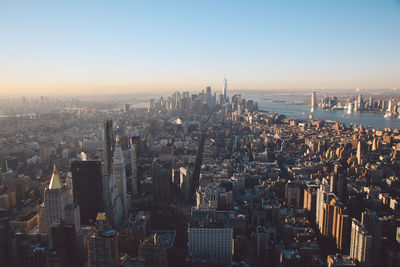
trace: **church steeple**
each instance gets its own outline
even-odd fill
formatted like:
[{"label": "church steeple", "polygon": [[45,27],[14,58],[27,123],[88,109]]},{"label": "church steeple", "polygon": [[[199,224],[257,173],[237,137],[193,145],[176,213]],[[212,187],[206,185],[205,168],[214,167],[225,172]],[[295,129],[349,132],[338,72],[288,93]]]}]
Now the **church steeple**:
[{"label": "church steeple", "polygon": [[54,163],[53,173],[50,181],[49,188],[50,189],[58,189],[62,188],[62,183],[59,175],[55,164]]}]

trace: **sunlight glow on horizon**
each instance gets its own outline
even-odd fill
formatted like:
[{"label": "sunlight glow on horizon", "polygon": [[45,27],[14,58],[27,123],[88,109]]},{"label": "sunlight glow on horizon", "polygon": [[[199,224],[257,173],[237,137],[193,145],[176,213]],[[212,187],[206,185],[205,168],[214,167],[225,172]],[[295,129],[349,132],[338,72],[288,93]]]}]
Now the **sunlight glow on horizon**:
[{"label": "sunlight glow on horizon", "polygon": [[222,90],[222,81],[226,73],[229,89],[351,89],[357,87],[368,89],[400,88],[400,50],[397,46],[400,42],[400,1],[388,0],[377,1],[369,0],[356,1],[338,0],[318,1],[314,0],[258,1],[247,2],[237,1],[215,1],[207,0],[195,2],[181,1],[132,1],[122,0],[117,3],[98,1],[92,3],[73,0],[60,3],[48,0],[26,1],[5,1],[0,4],[0,32],[2,39],[0,46],[0,95],[23,94],[31,95],[44,94],[98,94],[182,90],[199,90],[210,84],[215,91]]}]

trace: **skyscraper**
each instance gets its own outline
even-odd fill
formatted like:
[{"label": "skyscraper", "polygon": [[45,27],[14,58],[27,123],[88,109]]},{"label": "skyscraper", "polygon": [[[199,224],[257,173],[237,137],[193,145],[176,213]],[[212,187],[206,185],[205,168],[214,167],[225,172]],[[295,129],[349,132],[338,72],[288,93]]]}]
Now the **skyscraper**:
[{"label": "skyscraper", "polygon": [[131,149],[132,175],[131,179],[132,185],[132,198],[136,197],[138,194],[138,164],[137,151],[137,147],[135,143],[131,143]]},{"label": "skyscraper", "polygon": [[317,195],[318,185],[311,184],[310,183],[304,191],[304,199],[303,208],[309,212],[311,216],[312,219],[315,220],[316,212],[316,203]]},{"label": "skyscraper", "polygon": [[55,251],[59,266],[61,267],[78,266],[78,254],[76,241],[75,226],[72,224],[66,224],[63,220],[55,222],[51,228],[51,248]]},{"label": "skyscraper", "polygon": [[342,166],[337,163],[336,163],[334,167],[334,171],[331,177],[330,178],[330,192],[335,193],[335,194],[341,201],[343,199],[345,186],[345,180]]},{"label": "skyscraper", "polygon": [[170,200],[171,172],[171,167],[169,164],[165,164],[165,162],[159,161],[153,161],[152,164],[152,188],[153,200],[159,202],[168,203]]},{"label": "skyscraper", "polygon": [[328,193],[328,185],[324,183],[322,183],[318,189],[317,191],[316,208],[316,224],[320,226],[320,222],[322,222],[322,215],[323,203],[325,202],[326,196]]},{"label": "skyscraper", "polygon": [[317,92],[313,91],[311,97],[311,112],[313,112],[315,110],[316,106],[316,93]]},{"label": "skyscraper", "polygon": [[232,258],[233,228],[217,226],[217,223],[209,221],[200,222],[192,223],[191,224],[188,230],[188,241],[189,255],[192,257],[198,257],[213,258],[217,259],[218,263],[226,265],[231,264]]},{"label": "skyscraper", "polygon": [[[137,196],[139,192],[139,175],[138,171],[139,163],[140,143],[140,135],[137,135],[130,138],[130,142],[131,148],[130,147],[131,155],[131,162],[132,174],[131,179],[132,189],[131,187],[132,194],[132,198],[137,197]],[[177,98],[179,94],[179,102],[181,98],[179,92],[177,92]]]},{"label": "skyscraper", "polygon": [[321,185],[317,192],[316,211],[316,222],[319,228],[320,233],[324,234],[324,232],[329,233],[330,229],[328,230],[327,230],[323,228],[327,226],[326,225],[324,221],[324,214],[325,214],[330,218],[332,218],[332,210],[328,207],[331,202],[334,198],[336,198],[335,194],[334,194],[328,191],[329,187],[327,184],[321,184]]},{"label": "skyscraper", "polygon": [[11,238],[12,240],[13,233],[12,229],[10,225],[10,219],[8,211],[4,209],[0,209],[0,266],[14,266],[12,254],[13,249],[12,247],[12,243]]},{"label": "skyscraper", "polygon": [[97,213],[104,210],[101,165],[100,161],[76,161],[71,163],[71,167],[73,187],[73,198],[75,202],[79,204],[80,208],[80,214],[81,224],[85,225],[89,225],[91,220],[95,221]]},{"label": "skyscraper", "polygon": [[88,259],[87,261],[88,267],[118,267],[120,262],[119,258],[118,233],[109,226],[106,221],[106,217],[105,213],[101,212],[97,215],[96,221],[97,220],[96,226],[92,227],[92,228],[86,236],[86,239],[88,251]]},{"label": "skyscraper", "polygon": [[190,172],[189,168],[185,167],[182,167],[179,169],[180,173],[180,191],[182,196],[185,201],[188,201],[190,192],[190,183],[191,185],[190,176]]},{"label": "skyscraper", "polygon": [[54,166],[53,173],[50,182],[49,186],[45,189],[44,194],[45,220],[46,228],[49,235],[52,224],[56,222],[61,219],[70,224],[74,224],[76,229],[80,229],[80,216],[79,207],[73,200],[71,189],[65,186],[62,182],[59,175],[55,165]]},{"label": "skyscraper", "polygon": [[[168,255],[167,253],[169,246],[167,246],[168,237],[172,235],[173,237],[175,234],[172,230],[172,234],[160,232],[161,233],[155,233],[141,243],[139,249],[139,256],[145,259],[146,266],[152,266],[165,267],[169,266],[168,263]],[[174,237],[169,238],[174,239]],[[173,240],[171,241],[173,244]]]},{"label": "skyscraper", "polygon": [[341,206],[335,206],[334,215],[334,229],[333,236],[336,242],[337,249],[341,251],[346,254],[348,254],[349,250],[349,243],[351,223],[350,216],[346,214],[345,213],[345,209]]},{"label": "skyscraper", "polygon": [[359,261],[362,266],[370,266],[372,253],[374,253],[372,250],[372,239],[371,235],[368,235],[364,227],[360,224],[358,220],[354,219],[352,221],[351,235],[350,246],[350,256],[351,258]]},{"label": "skyscraper", "polygon": [[387,112],[392,112],[392,100],[389,100],[388,105]]},{"label": "skyscraper", "polygon": [[374,109],[374,102],[372,96],[370,96],[369,99],[368,106],[370,110]]},{"label": "skyscraper", "polygon": [[321,230],[321,234],[326,237],[330,237],[332,236],[334,227],[333,228],[334,218],[334,210],[337,200],[335,197],[330,203],[324,202],[326,203],[323,203],[322,211]]},{"label": "skyscraper", "polygon": [[223,98],[224,102],[226,102],[227,94],[227,79],[224,79],[223,90]]},{"label": "skyscraper", "polygon": [[300,188],[297,184],[290,182],[288,182],[285,187],[285,200],[287,204],[288,205],[296,208],[300,208]]},{"label": "skyscraper", "polygon": [[362,164],[363,148],[361,141],[358,141],[357,148],[356,156],[357,160],[357,164],[360,165]]},{"label": "skyscraper", "polygon": [[114,154],[113,163],[113,173],[116,185],[117,185],[122,204],[124,216],[127,215],[128,209],[128,200],[126,184],[126,173],[125,162],[123,153],[122,148],[118,145],[115,150]]},{"label": "skyscraper", "polygon": [[375,265],[379,264],[380,258],[381,243],[382,235],[382,224],[376,212],[372,212],[368,209],[362,212],[362,218],[361,223],[366,231],[368,231],[368,234],[371,235],[372,239],[372,249],[373,253],[371,259],[373,264]]},{"label": "skyscraper", "polygon": [[112,120],[105,120],[103,126],[103,132],[102,136],[103,140],[103,156],[104,168],[104,172],[107,176],[112,174],[112,157],[113,137],[113,125]]},{"label": "skyscraper", "polygon": [[103,187],[103,194],[104,206],[104,210],[108,216],[108,221],[112,226],[116,226],[120,225],[124,218],[124,215],[122,201],[117,184],[114,176],[109,176],[105,175],[102,177]]},{"label": "skyscraper", "polygon": [[124,113],[126,114],[130,112],[130,105],[128,104],[124,104]]},{"label": "skyscraper", "polygon": [[364,104],[362,94],[360,94],[358,95],[357,104],[357,110],[359,111],[363,110],[364,106]]},{"label": "skyscraper", "polygon": [[212,98],[211,87],[209,86],[206,87],[206,92],[205,99],[208,106],[209,107],[211,107],[212,103]]}]

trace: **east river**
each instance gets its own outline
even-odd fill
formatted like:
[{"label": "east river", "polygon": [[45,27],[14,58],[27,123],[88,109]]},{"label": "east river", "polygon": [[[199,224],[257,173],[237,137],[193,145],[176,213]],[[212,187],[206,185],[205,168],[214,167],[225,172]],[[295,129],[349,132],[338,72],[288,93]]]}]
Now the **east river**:
[{"label": "east river", "polygon": [[260,110],[275,113],[284,114],[287,118],[302,119],[308,119],[310,114],[314,114],[313,115],[315,119],[338,121],[343,122],[346,126],[355,125],[360,126],[358,125],[369,126],[378,129],[390,128],[393,129],[400,129],[400,119],[395,118],[389,119],[384,118],[384,113],[364,112],[357,112],[347,113],[347,110],[338,110],[334,111],[328,110],[317,109],[312,113],[309,106],[303,103],[303,98],[301,97],[286,95],[253,94],[242,94],[243,97],[257,101]]}]

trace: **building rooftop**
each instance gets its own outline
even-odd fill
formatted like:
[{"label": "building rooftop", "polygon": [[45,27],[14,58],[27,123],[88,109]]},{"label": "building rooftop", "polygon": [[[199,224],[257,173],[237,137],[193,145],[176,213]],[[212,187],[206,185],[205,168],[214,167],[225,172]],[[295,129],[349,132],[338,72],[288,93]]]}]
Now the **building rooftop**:
[{"label": "building rooftop", "polygon": [[153,230],[152,233],[155,237],[158,240],[156,241],[161,243],[163,247],[169,248],[173,248],[176,234],[176,231],[174,230]]},{"label": "building rooftop", "polygon": [[49,188],[51,190],[55,189],[59,189],[62,188],[62,183],[59,175],[55,164],[54,163],[53,173],[50,181]]}]

